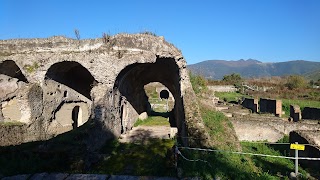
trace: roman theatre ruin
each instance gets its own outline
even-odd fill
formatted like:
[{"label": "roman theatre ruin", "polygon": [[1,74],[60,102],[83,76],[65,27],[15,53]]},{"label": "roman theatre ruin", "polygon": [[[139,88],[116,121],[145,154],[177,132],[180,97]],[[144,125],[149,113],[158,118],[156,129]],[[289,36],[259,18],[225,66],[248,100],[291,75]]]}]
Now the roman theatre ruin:
[{"label": "roman theatre ruin", "polygon": [[[19,127],[1,126],[1,145],[19,144],[25,142],[48,139],[77,128],[89,121],[100,122],[102,129],[116,137],[130,130],[140,114],[148,112],[149,106],[147,97],[143,86],[152,82],[158,82],[164,85],[170,92],[174,99],[173,117],[174,124],[178,129],[178,136],[206,136],[200,115],[198,107],[193,100],[195,96],[190,83],[185,60],[179,50],[171,44],[165,41],[163,37],[146,34],[120,34],[113,36],[105,36],[105,38],[78,40],[58,36],[42,39],[22,39],[0,40],[0,120],[4,123],[18,123]],[[185,140],[184,143],[190,143]]]}]

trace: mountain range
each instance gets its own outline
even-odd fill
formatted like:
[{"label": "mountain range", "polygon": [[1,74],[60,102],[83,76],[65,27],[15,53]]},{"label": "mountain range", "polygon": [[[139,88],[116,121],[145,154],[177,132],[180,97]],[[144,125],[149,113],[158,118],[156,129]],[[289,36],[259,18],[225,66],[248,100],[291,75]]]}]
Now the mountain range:
[{"label": "mountain range", "polygon": [[205,78],[218,80],[222,79],[224,75],[235,73],[237,73],[246,78],[257,77],[284,76],[287,75],[300,75],[304,76],[308,79],[318,80],[320,77],[320,62],[307,61],[303,60],[296,60],[284,62],[266,63],[257,60],[251,59],[245,60],[241,59],[236,61],[218,60],[209,60],[200,62],[195,64],[189,65],[187,67],[192,73],[204,76]]}]

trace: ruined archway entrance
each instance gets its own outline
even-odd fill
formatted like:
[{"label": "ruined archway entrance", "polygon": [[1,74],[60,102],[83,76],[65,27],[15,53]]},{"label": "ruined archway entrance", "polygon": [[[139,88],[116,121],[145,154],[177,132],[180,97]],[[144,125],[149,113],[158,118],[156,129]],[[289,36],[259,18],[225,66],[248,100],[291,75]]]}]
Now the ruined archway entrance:
[{"label": "ruined archway entrance", "polygon": [[[89,99],[91,99],[90,92],[92,88],[96,82],[94,78],[91,74],[87,69],[77,62],[71,61],[64,61],[55,64],[50,67],[47,72],[45,76],[46,81],[47,80],[53,80],[60,83],[65,85],[76,91]],[[68,94],[64,91],[64,95]]]},{"label": "ruined archway entrance", "polygon": [[[138,63],[130,65],[125,68],[119,73],[117,78],[113,89],[113,93],[111,97],[113,106],[119,108],[115,113],[116,120],[114,127],[116,127],[115,132],[119,134],[124,133],[132,128],[133,125],[140,116],[144,113],[150,112],[150,104],[144,88],[144,86],[152,82],[159,82],[169,89],[175,99],[174,106],[172,110],[172,119],[175,123],[174,124],[179,130],[183,125],[184,113],[180,89],[180,82],[179,69],[174,59],[170,58],[158,58],[155,63]],[[123,109],[126,109],[126,115],[123,114]]]},{"label": "ruined archway entrance", "polygon": [[50,123],[49,127],[49,131],[53,131],[54,134],[58,134],[75,129],[83,124],[88,121],[91,112],[92,102],[90,94],[92,89],[96,82],[94,78],[89,71],[78,62],[70,61],[63,61],[52,65],[48,70],[45,76],[44,87],[43,85],[44,93],[44,113],[45,117]]},{"label": "ruined archway entrance", "polygon": [[12,78],[18,79],[18,81],[22,81],[27,83],[28,82],[26,78],[21,71],[21,70],[16,64],[13,60],[6,60],[0,63],[0,73],[1,75],[5,75]]},{"label": "ruined archway entrance", "polygon": [[23,74],[21,70],[13,60],[6,60],[0,63],[0,121],[17,121],[27,123],[30,121],[30,109],[27,98],[26,94],[23,92],[23,88],[25,88],[28,82],[26,78]]},{"label": "ruined archway entrance", "polygon": [[156,82],[151,82],[144,86],[144,89],[148,98],[148,102],[150,105],[150,109],[148,109],[148,115],[152,117],[156,117],[162,116],[160,117],[166,118],[172,127],[176,127],[176,124],[172,117],[174,105],[174,99],[171,93],[166,86],[165,87],[162,83]]}]

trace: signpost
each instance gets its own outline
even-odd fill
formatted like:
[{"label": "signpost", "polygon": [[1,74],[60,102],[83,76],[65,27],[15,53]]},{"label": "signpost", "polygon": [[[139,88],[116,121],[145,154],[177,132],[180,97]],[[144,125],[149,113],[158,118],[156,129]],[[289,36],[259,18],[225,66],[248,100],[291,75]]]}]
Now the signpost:
[{"label": "signpost", "polygon": [[295,151],[295,174],[297,178],[298,175],[298,151],[301,150],[301,151],[305,150],[305,146],[303,145],[299,145],[298,142],[295,142],[295,144],[290,144],[290,149],[294,149]]}]

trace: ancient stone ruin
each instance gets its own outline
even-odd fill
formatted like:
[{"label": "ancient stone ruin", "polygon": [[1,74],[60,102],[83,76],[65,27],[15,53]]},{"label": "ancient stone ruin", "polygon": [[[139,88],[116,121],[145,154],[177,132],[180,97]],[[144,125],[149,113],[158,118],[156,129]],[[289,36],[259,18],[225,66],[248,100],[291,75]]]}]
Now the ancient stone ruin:
[{"label": "ancient stone ruin", "polygon": [[250,98],[244,98],[244,100],[242,102],[242,106],[246,108],[251,110],[252,113],[256,113],[259,112],[259,104],[258,99]]},{"label": "ancient stone ruin", "polygon": [[260,112],[265,113],[270,113],[275,115],[279,117],[281,117],[282,113],[282,101],[280,100],[276,100],[260,98]]},{"label": "ancient stone ruin", "polygon": [[252,113],[256,113],[258,112],[265,113],[269,113],[273,114],[278,117],[281,117],[282,113],[282,102],[281,100],[277,100],[260,98],[260,101],[257,100],[259,99],[249,98],[244,98],[241,104],[244,107],[251,110]]},{"label": "ancient stone ruin", "polygon": [[174,99],[173,117],[179,134],[183,136],[201,135],[205,136],[198,108],[193,100],[195,96],[191,86],[186,68],[186,63],[180,51],[161,37],[144,34],[130,35],[126,33],[97,39],[76,40],[58,36],[45,39],[24,39],[0,40],[0,121],[4,123],[22,123],[17,128],[14,135],[3,133],[10,132],[11,126],[1,126],[3,135],[0,139],[1,145],[16,144],[36,140],[47,139],[76,128],[91,120],[96,122],[100,122],[105,132],[117,137],[121,134],[130,130],[135,122],[142,113],[148,113],[148,100],[143,86],[151,82],[159,82],[167,88]]},{"label": "ancient stone ruin", "polygon": [[296,105],[290,105],[290,116],[294,122],[296,122],[300,121],[302,117],[300,107]]},{"label": "ancient stone ruin", "polygon": [[320,120],[320,108],[306,107],[305,107],[302,112],[302,118],[304,119],[319,120]]}]

